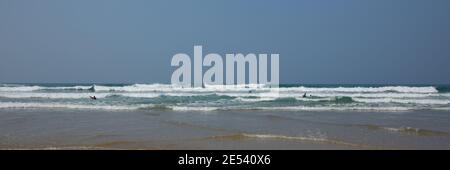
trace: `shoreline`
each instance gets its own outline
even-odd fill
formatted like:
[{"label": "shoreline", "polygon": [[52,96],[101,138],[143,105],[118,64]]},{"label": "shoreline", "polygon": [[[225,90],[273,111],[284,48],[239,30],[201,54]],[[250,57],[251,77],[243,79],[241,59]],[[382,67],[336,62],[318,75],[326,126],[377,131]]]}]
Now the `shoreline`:
[{"label": "shoreline", "polygon": [[156,150],[195,150],[212,149],[227,150],[231,149],[250,150],[258,150],[349,149],[450,149],[450,117],[447,111],[382,112],[352,112],[344,111],[334,112],[312,111],[314,112],[252,111],[241,112],[229,111],[198,112],[180,111],[118,111],[62,109],[55,110],[41,109],[0,109],[0,150],[28,149],[47,150],[94,150],[109,149]]}]

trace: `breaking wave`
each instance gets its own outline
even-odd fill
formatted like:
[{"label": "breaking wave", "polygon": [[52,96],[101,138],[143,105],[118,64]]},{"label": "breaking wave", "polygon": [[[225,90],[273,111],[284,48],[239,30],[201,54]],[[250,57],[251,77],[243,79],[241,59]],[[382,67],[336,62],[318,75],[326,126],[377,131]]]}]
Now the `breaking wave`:
[{"label": "breaking wave", "polygon": [[[263,85],[234,85],[230,86],[214,85],[207,85],[203,88],[183,88],[165,84],[94,85],[78,84],[69,85],[51,84],[1,84],[0,89],[0,108],[58,108],[81,109],[107,109],[111,110],[130,109],[156,110],[165,109],[176,111],[201,111],[205,112],[219,110],[275,110],[298,111],[321,111],[325,110],[338,111],[398,111],[421,110],[450,110],[450,95],[448,86],[341,86],[321,86],[283,85],[278,88],[273,88]],[[91,100],[88,96],[96,96],[97,100]]]},{"label": "breaking wave", "polygon": [[243,140],[247,139],[264,140],[277,140],[296,141],[303,142],[320,143],[338,145],[361,148],[377,148],[376,146],[372,146],[353,143],[351,143],[343,141],[336,139],[331,139],[329,138],[325,135],[320,135],[316,136],[312,135],[304,136],[289,136],[283,135],[267,134],[263,134],[241,133],[236,133],[238,134],[234,134],[219,136],[214,136],[210,137],[210,139],[217,140]]},{"label": "breaking wave", "polygon": [[[143,84],[121,85],[113,85],[109,86],[103,85],[75,86],[68,86],[54,87],[34,85],[18,85],[4,84],[0,86],[0,91],[29,91],[52,90],[88,90],[97,92],[106,91],[135,92],[167,91],[225,91],[242,90],[247,91],[250,89],[260,89],[269,88],[268,86],[262,85],[207,85],[202,88],[184,88],[178,87],[168,84]],[[417,87],[401,86],[393,86],[371,87],[310,87],[300,86],[298,87],[281,87],[279,91],[306,92],[336,92],[367,93],[388,92],[411,93],[435,93],[439,92],[437,88],[432,86]],[[445,92],[449,91],[447,87],[438,87]]]}]

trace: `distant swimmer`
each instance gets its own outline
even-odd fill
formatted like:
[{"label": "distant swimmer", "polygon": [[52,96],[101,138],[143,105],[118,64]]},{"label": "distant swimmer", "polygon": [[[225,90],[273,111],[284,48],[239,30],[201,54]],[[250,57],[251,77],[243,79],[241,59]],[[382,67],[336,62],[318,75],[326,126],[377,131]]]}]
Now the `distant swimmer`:
[{"label": "distant swimmer", "polygon": [[89,95],[90,99],[95,100],[97,99],[96,96],[90,96]]},{"label": "distant swimmer", "polygon": [[302,97],[305,98],[307,97],[307,94],[305,92]]}]

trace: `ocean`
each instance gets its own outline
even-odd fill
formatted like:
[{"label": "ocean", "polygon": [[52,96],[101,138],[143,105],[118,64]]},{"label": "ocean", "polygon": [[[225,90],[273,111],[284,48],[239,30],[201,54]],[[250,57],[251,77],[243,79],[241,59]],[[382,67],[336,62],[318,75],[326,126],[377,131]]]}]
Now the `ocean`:
[{"label": "ocean", "polygon": [[[37,108],[82,109],[125,110],[159,110],[163,109],[179,111],[203,111],[226,110],[271,110],[308,111],[350,110],[359,111],[397,111],[420,110],[450,110],[450,86],[416,86],[374,85],[282,85],[276,89],[260,85],[234,86],[207,86],[203,88],[179,88],[166,84],[55,84],[0,84],[0,108]],[[90,100],[89,96],[96,96],[97,100]]]},{"label": "ocean", "polygon": [[[207,86],[203,88],[180,88],[165,84],[0,84],[0,149],[450,149],[450,86],[440,85],[282,85],[278,88],[272,88],[262,85],[232,86]],[[96,96],[97,100],[92,100],[89,96]]]}]

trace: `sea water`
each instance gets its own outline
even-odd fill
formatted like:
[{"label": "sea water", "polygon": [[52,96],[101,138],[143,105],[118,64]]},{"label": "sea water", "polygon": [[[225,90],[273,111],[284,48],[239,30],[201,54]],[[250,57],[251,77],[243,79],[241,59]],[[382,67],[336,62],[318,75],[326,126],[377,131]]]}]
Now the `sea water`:
[{"label": "sea water", "polygon": [[[0,149],[168,149],[450,149],[450,104],[449,86],[433,85],[281,85],[278,90],[261,85],[223,86],[206,86],[202,88],[180,88],[165,84],[2,84],[0,88]],[[92,100],[88,96],[96,96],[98,100]]]},{"label": "sea water", "polygon": [[[166,84],[0,84],[0,108],[37,108],[80,109],[127,110],[159,110],[164,109],[178,111],[203,111],[226,110],[277,110],[300,111],[397,111],[424,110],[450,110],[450,86],[434,85],[408,86],[400,85],[282,85],[276,90],[262,85],[222,86],[216,85],[206,86],[202,88],[181,88]],[[96,96],[97,100],[91,100],[88,96]]]}]

